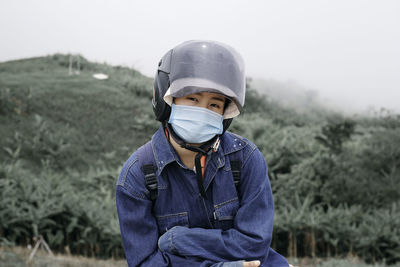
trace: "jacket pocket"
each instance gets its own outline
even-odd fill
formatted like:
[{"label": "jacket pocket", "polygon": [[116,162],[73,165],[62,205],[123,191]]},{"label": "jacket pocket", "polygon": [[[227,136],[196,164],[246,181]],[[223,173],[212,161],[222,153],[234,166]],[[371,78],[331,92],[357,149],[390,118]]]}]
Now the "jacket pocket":
[{"label": "jacket pocket", "polygon": [[170,229],[175,226],[180,226],[189,227],[188,214],[187,212],[181,212],[179,213],[170,214],[162,215],[156,215],[157,222],[160,235],[161,235]]},{"label": "jacket pocket", "polygon": [[238,198],[234,198],[234,199],[215,205],[214,217],[215,223],[217,228],[224,230],[227,230],[234,227],[234,219],[236,214],[239,207],[239,203]]}]

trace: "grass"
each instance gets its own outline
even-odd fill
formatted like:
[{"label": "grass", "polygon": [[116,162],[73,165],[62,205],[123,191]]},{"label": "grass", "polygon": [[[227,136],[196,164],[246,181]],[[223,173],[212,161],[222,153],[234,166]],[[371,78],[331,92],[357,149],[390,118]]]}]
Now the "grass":
[{"label": "grass", "polygon": [[115,260],[111,259],[107,260],[103,260],[78,256],[65,255],[57,254],[53,257],[49,256],[46,251],[39,249],[32,260],[28,264],[27,261],[31,252],[29,249],[20,247],[0,247],[0,267],[23,267],[27,266],[32,267],[97,267],[126,267],[127,265],[126,260]]},{"label": "grass", "polygon": [[[45,267],[49,266],[60,267],[112,267],[126,267],[127,265],[126,260],[115,260],[111,259],[107,260],[103,260],[78,256],[65,255],[61,254],[57,254],[53,257],[49,256],[46,251],[39,249],[31,262],[27,263],[31,250],[26,248],[18,247],[4,247],[0,247],[0,267],[23,267],[27,266],[32,267]],[[288,259],[289,262],[295,266],[302,267],[383,267],[388,266],[381,263],[373,264],[367,264],[361,261],[359,258],[350,257],[342,259],[337,258],[323,259],[319,258],[313,259],[309,258],[295,259]],[[396,265],[391,265],[391,267],[399,267],[400,263]]]},{"label": "grass", "polygon": [[[383,267],[390,266],[383,263],[369,264],[365,263],[360,259],[356,257],[349,257],[345,258],[314,258],[316,259],[308,258],[302,258],[288,259],[288,262],[294,266],[303,267]],[[400,267],[400,263],[396,265],[389,265],[392,267]]]}]

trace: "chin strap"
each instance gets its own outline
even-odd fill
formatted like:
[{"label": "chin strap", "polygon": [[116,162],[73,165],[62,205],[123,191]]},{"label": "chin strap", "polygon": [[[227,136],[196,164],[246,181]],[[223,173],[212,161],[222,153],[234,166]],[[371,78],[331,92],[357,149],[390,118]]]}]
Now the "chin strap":
[{"label": "chin strap", "polygon": [[210,140],[198,147],[194,146],[188,144],[177,135],[173,130],[169,123],[165,123],[165,127],[176,143],[180,145],[181,147],[197,153],[195,157],[195,167],[197,182],[200,193],[203,198],[207,199],[206,193],[204,187],[203,182],[205,166],[206,156],[211,155],[213,151],[217,151],[220,142],[218,134]]}]

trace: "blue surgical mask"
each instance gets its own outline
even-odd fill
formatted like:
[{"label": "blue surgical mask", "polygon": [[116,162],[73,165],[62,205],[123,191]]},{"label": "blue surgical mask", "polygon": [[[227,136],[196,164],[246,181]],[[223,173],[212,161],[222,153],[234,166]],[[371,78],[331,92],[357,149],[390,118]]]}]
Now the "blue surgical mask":
[{"label": "blue surgical mask", "polygon": [[208,141],[218,134],[222,134],[223,130],[223,121],[224,117],[217,113],[205,108],[181,105],[172,104],[170,117],[168,121],[171,125],[176,134],[188,143],[198,144]]}]

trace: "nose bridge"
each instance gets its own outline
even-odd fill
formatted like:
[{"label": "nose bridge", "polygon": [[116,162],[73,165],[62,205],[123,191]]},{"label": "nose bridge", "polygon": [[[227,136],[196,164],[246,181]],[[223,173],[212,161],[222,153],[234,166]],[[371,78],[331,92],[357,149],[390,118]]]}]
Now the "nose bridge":
[{"label": "nose bridge", "polygon": [[201,96],[199,102],[199,106],[204,108],[208,108],[209,101],[209,97],[205,96]]}]

